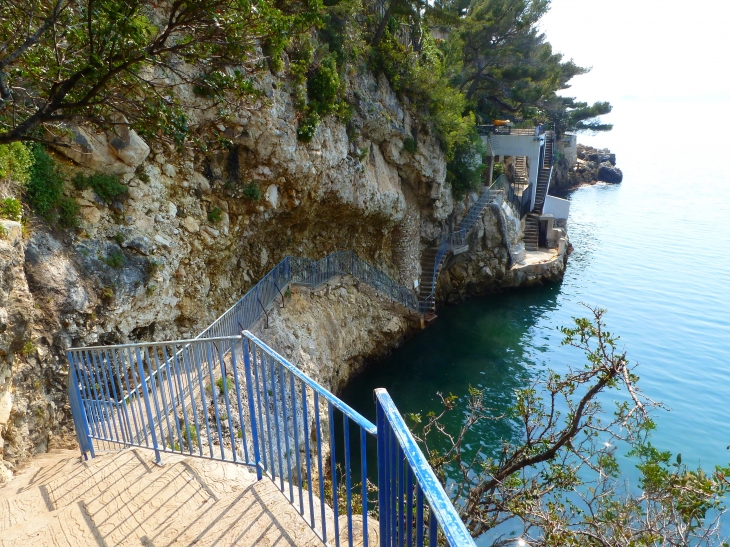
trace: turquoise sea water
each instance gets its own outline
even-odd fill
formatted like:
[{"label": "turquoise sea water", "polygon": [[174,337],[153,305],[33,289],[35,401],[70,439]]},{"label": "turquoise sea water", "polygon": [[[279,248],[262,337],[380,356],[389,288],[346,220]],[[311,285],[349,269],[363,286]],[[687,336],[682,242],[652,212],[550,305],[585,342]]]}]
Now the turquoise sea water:
[{"label": "turquoise sea water", "polygon": [[[624,173],[624,183],[615,186],[597,185],[572,191],[569,234],[574,247],[563,282],[474,299],[456,307],[441,308],[434,324],[399,348],[387,360],[373,365],[347,387],[343,399],[372,419],[374,412],[372,389],[385,386],[402,413],[438,410],[437,392],[464,394],[470,384],[485,389],[491,405],[500,408],[510,403],[514,388],[524,385],[538,371],[547,367],[563,371],[567,363],[579,365],[583,355],[573,348],[561,347],[557,327],[571,324],[571,317],[587,315],[580,302],[608,309],[606,320],[610,331],[619,334],[630,360],[639,362],[640,385],[647,395],[666,404],[670,411],[656,411],[657,428],[652,444],[682,455],[684,462],[708,467],[730,461],[730,296],[730,172],[724,163],[730,147],[726,120],[694,125],[666,114],[684,109],[686,105],[628,100],[616,104],[613,134],[579,141],[612,148]],[[488,424],[471,440],[489,451],[497,447],[499,440],[516,434],[507,427]],[[727,102],[705,105],[728,118]],[[628,478],[636,477],[630,461],[623,460]]]}]

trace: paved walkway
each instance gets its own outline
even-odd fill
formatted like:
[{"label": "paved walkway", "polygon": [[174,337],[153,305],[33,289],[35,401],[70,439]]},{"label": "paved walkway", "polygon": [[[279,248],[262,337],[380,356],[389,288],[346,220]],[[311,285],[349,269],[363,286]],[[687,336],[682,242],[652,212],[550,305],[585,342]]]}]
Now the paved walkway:
[{"label": "paved walkway", "polygon": [[154,466],[152,451],[126,449],[120,452],[103,455],[87,462],[81,462],[77,452],[57,451],[38,457],[16,477],[0,490],[0,547],[25,547],[138,546],[153,547],[194,545],[198,547],[216,546],[303,547],[324,545],[270,480],[257,481],[254,473],[240,466],[207,460],[167,455],[165,467]]}]

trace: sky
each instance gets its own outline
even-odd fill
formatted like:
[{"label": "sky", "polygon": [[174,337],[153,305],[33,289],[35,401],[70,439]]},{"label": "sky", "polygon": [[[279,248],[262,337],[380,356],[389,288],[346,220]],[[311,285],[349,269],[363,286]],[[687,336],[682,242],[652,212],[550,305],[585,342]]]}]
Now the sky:
[{"label": "sky", "polygon": [[[730,0],[552,0],[552,7],[540,25],[554,49],[581,66],[594,67],[589,74],[574,78],[572,89],[564,93],[586,101],[607,100],[613,103],[620,100],[645,99],[668,101],[685,101],[689,99],[730,101]],[[686,115],[702,115],[702,112],[692,113]]]}]

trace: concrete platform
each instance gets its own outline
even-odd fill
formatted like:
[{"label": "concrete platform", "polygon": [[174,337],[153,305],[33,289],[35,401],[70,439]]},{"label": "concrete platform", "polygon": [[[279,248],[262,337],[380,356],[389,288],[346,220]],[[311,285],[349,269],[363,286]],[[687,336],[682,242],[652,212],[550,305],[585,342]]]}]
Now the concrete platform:
[{"label": "concrete platform", "polygon": [[28,467],[0,490],[0,547],[138,546],[151,547],[195,545],[199,547],[218,546],[320,546],[325,545],[270,480],[257,481],[255,474],[242,466],[180,456],[166,456],[164,468],[154,465],[152,451],[126,449],[82,463],[77,452],[56,451],[33,460]]}]

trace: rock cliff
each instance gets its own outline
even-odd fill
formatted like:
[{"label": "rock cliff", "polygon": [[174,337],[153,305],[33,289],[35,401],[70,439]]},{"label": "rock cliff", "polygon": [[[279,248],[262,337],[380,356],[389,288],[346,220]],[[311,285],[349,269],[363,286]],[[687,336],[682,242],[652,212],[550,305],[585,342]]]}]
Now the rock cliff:
[{"label": "rock cliff", "polygon": [[[411,105],[397,97],[385,79],[365,73],[348,76],[348,101],[354,110],[347,126],[331,117],[323,121],[309,144],[297,140],[297,116],[290,82],[267,74],[261,78],[262,100],[215,124],[227,146],[205,151],[181,151],[161,143],[143,141],[134,132],[97,135],[83,128],[72,128],[74,146],[63,150],[68,170],[99,170],[119,174],[127,189],[127,199],[108,204],[90,190],[65,189],[81,205],[82,225],[77,231],[55,231],[39,221],[31,221],[25,236],[17,223],[6,223],[8,236],[0,239],[0,400],[0,480],[34,452],[74,444],[66,393],[68,367],[64,351],[67,347],[192,337],[216,318],[287,254],[317,259],[336,249],[351,249],[409,287],[420,276],[420,253],[440,235],[456,209],[446,177],[446,162],[438,140]],[[402,313],[383,308],[376,295],[364,295],[359,288],[347,284],[311,299],[295,292],[287,303],[289,316],[277,315],[265,336],[308,372],[314,366],[330,368],[311,373],[333,389],[339,389],[367,358],[392,348],[413,326]],[[451,287],[467,286],[472,277],[481,290],[521,283],[508,270],[509,253],[496,216],[488,210],[483,224],[475,233],[476,253],[460,260],[467,272],[458,280],[455,268],[448,278]],[[404,149],[406,138],[416,140],[415,152]],[[458,289],[463,296],[473,291]]]}]

